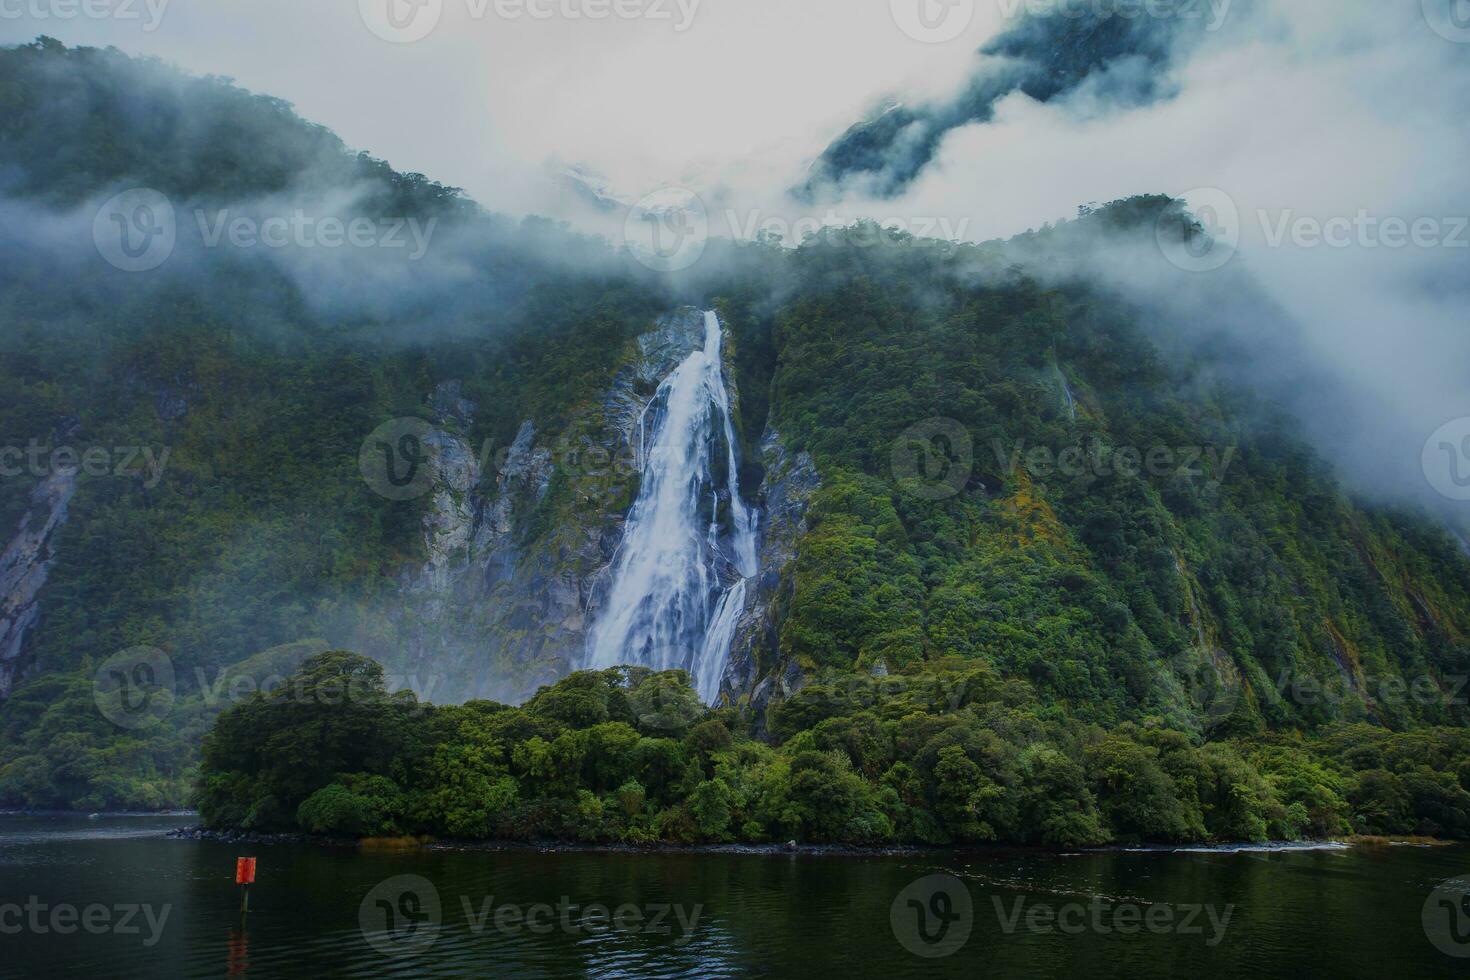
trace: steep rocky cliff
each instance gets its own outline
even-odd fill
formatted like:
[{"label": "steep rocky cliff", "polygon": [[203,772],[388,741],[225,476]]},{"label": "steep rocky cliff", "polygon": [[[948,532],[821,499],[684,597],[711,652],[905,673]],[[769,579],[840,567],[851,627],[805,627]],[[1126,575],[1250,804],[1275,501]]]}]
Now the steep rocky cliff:
[{"label": "steep rocky cliff", "polygon": [[799,541],[806,529],[806,509],[811,496],[820,483],[815,465],[807,453],[788,454],[776,430],[768,429],[760,443],[761,458],[766,474],[760,493],[763,515],[757,576],[736,630],[724,687],[725,693],[734,702],[748,695],[755,706],[762,709],[774,695],[786,696],[800,688],[803,679],[799,668],[794,662],[783,664],[777,662],[779,622],[782,603],[791,591],[790,567]]},{"label": "steep rocky cliff", "polygon": [[[439,385],[429,399],[434,427],[427,452],[435,476],[422,523],[426,561],[403,576],[402,605],[363,629],[362,645],[396,666],[399,683],[440,702],[480,697],[517,702],[582,665],[589,627],[602,603],[608,568],[621,541],[625,517],[638,491],[640,454],[645,451],[644,411],[661,381],[703,342],[702,313],[684,308],[661,319],[624,353],[625,362],[600,400],[577,412],[561,434],[542,433],[531,419],[522,423],[512,444],[498,452],[476,450],[466,434],[477,412],[453,381]],[[750,695],[762,673],[771,669],[783,571],[794,553],[807,498],[816,484],[815,467],[805,454],[789,458],[776,432],[766,432],[759,449],[767,478],[751,503],[764,508],[758,578],[746,599],[723,688],[732,701]]]},{"label": "steep rocky cliff", "polygon": [[39,483],[31,494],[29,506],[0,557],[0,698],[4,698],[29,668],[24,656],[24,639],[41,614],[38,594],[45,583],[53,557],[53,538],[66,519],[68,505],[76,488],[76,473],[68,470],[54,472]]}]

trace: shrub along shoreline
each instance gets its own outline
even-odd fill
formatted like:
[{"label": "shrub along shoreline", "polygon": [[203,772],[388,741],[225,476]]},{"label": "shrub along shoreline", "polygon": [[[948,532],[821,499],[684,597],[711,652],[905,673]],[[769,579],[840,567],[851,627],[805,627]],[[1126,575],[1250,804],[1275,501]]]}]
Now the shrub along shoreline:
[{"label": "shrub along shoreline", "polygon": [[360,849],[366,852],[421,850],[453,852],[492,852],[598,854],[677,854],[839,858],[954,856],[985,856],[1065,852],[1071,854],[1211,852],[1220,853],[1285,853],[1409,844],[1420,847],[1456,846],[1457,841],[1411,837],[1348,836],[1342,839],[1253,842],[1185,842],[1173,844],[1134,845],[1117,843],[1083,848],[1050,848],[1004,843],[979,843],[936,845],[906,844],[870,845],[851,844],[781,843],[688,843],[660,841],[641,843],[580,841],[559,839],[466,839],[423,837],[359,838],[297,832],[261,832],[210,828],[199,825],[173,828],[162,835],[171,839],[259,845],[313,845],[331,849]]},{"label": "shrub along shoreline", "polygon": [[205,741],[196,802],[206,828],[261,832],[300,832],[351,838],[420,835],[470,841],[553,841],[631,844],[799,844],[959,846],[995,843],[1045,847],[1322,840],[1348,834],[1470,838],[1470,731],[1438,728],[1399,733],[1364,724],[1212,742],[1143,720],[1104,729],[1039,704],[1025,681],[1000,679],[986,666],[961,661],[927,665],[923,673],[887,678],[838,678],[811,685],[759,718],[736,708],[708,709],[699,702],[685,673],[626,668],[572,674],[517,708],[485,701],[442,707],[384,691],[381,666],[355,654],[335,650],[309,658],[288,684],[251,696],[222,713]]}]

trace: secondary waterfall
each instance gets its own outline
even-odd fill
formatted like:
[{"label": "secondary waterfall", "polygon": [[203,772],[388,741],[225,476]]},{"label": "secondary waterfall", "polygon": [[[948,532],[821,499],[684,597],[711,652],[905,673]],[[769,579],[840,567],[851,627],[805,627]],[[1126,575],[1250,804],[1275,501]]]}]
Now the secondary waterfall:
[{"label": "secondary waterfall", "polygon": [[1069,382],[1059,363],[1055,359],[1055,354],[1053,351],[1053,366],[1061,391],[1064,407],[1068,414],[1070,421],[1075,422],[1077,417],[1075,398]]},{"label": "secondary waterfall", "polygon": [[661,384],[639,422],[640,491],[626,521],[624,537],[613,560],[605,603],[589,635],[587,661],[593,669],[631,663],[660,670],[689,669],[701,699],[710,704],[718,697],[733,635],[746,596],[746,580],[756,573],[757,513],[745,505],[740,493],[738,457],[721,357],[722,329],[714,311],[704,313],[704,347],[691,353]]}]

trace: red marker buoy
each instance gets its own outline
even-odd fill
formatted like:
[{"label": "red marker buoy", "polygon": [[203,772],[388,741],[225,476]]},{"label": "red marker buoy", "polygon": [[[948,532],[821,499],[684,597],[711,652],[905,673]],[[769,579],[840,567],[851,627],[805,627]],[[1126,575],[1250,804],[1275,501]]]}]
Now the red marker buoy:
[{"label": "red marker buoy", "polygon": [[241,910],[242,914],[248,912],[248,906],[249,886],[254,882],[256,874],[256,857],[237,857],[235,878],[236,884],[242,886],[242,899]]}]

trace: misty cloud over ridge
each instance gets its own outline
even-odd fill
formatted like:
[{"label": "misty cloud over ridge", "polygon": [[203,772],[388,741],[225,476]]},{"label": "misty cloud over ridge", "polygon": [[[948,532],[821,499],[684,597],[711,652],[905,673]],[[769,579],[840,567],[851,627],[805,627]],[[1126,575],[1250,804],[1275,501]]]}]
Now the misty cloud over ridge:
[{"label": "misty cloud over ridge", "polygon": [[1173,93],[1167,70],[1205,33],[1219,28],[1233,0],[1221,0],[1207,7],[1201,5],[1188,16],[1157,17],[1116,14],[1114,3],[1052,5],[1049,13],[1024,14],[979,50],[980,62],[958,92],[944,98],[913,103],[892,102],[848,130],[821,153],[804,182],[792,192],[802,201],[825,201],[839,197],[845,183],[875,198],[894,198],[903,192],[934,160],[945,137],[956,128],[992,121],[999,101],[1017,92],[1041,104],[1087,89],[1091,99],[1118,107],[1146,105]]},{"label": "misty cloud over ridge", "polygon": [[[954,126],[896,196],[880,197],[861,174],[832,187],[846,211],[969,218],[969,239],[1005,238],[1072,213],[1078,204],[1160,193],[1183,198],[1230,240],[1223,267],[1156,277],[1130,266],[1127,247],[1093,264],[1095,280],[1177,313],[1165,321],[1189,335],[1206,320],[1241,352],[1238,380],[1292,411],[1318,450],[1354,490],[1381,499],[1429,506],[1464,528],[1467,506],[1434,490],[1421,460],[1428,439],[1445,423],[1470,416],[1470,217],[1470,183],[1463,165],[1470,152],[1462,110],[1470,96],[1470,44],[1453,41],[1429,4],[1277,0],[1233,8],[1224,29],[1206,36],[1175,34],[1151,100],[1101,98],[1089,83],[1040,102],[1017,88],[995,103],[988,119]],[[1229,286],[1246,272],[1260,294],[1248,303]],[[1296,334],[1287,350],[1278,343],[1280,329]],[[1135,243],[1158,259],[1154,242]]]},{"label": "misty cloud over ridge", "polygon": [[[667,183],[669,173],[704,196],[713,220],[777,216],[787,225],[832,206],[845,217],[938,218],[968,241],[1004,239],[1091,203],[1160,192],[1199,203],[1199,191],[1220,191],[1233,203],[1240,242],[1226,270],[1195,273],[1199,286],[1181,293],[1178,280],[1142,278],[1134,287],[1177,309],[1195,292],[1210,293],[1211,316],[1259,358],[1239,376],[1292,405],[1324,455],[1358,488],[1396,499],[1422,499],[1428,488],[1418,462],[1426,438],[1445,421],[1470,414],[1467,252],[1451,244],[1397,248],[1297,243],[1296,222],[1455,220],[1470,213],[1470,134],[1462,120],[1470,94],[1470,46],[1447,38],[1425,14],[1452,0],[1387,4],[1372,0],[1234,0],[1218,30],[1210,31],[1209,4],[1194,22],[1033,16],[999,28],[983,22],[951,45],[920,46],[898,33],[885,10],[850,14],[855,51],[821,42],[850,28],[824,6],[808,19],[759,0],[744,0],[742,65],[755,53],[802,51],[774,72],[731,73],[716,59],[707,74],[684,71],[693,54],[714,59],[736,14],[711,0],[706,15],[682,38],[629,27],[628,33],[581,31],[575,45],[527,23],[480,35],[449,32],[402,51],[371,46],[353,12],[308,23],[282,5],[261,7],[291,23],[320,55],[305,85],[302,63],[279,70],[280,89],[261,60],[253,63],[252,87],[289,97],[322,92],[305,112],[326,124],[361,134],[364,120],[333,100],[367,61],[402,70],[434,60],[434,94],[404,106],[372,97],[374,124],[414,134],[423,170],[463,185],[489,208],[565,216],[554,199],[521,193],[520,183],[461,179],[463,161],[497,178],[513,156],[540,173],[548,145],[611,175],[630,201]],[[426,262],[399,280],[357,274],[382,256],[272,253],[313,301],[351,306],[367,297],[409,310],[443,291],[485,289],[491,268],[440,226]],[[638,74],[640,95],[609,87],[606,101],[588,101],[585,78],[560,78],[557,59],[529,77],[561,110],[529,121],[490,99],[505,95],[465,65],[514,65],[513,51],[488,60],[485,51],[533,36],[558,58],[600,53],[588,69]],[[201,40],[212,15],[190,8],[146,38],[118,34],[122,48],[175,51],[197,72],[219,52]],[[1230,270],[1249,271],[1275,312],[1300,328],[1294,363],[1285,363],[1268,346],[1277,319],[1231,301]],[[812,183],[810,203],[788,194],[802,162],[846,145],[855,153],[844,169]],[[879,94],[854,82],[851,58],[865,59],[864,78],[902,105],[843,139],[842,128]],[[546,258],[614,270],[593,255],[549,247]],[[706,282],[724,249],[713,247],[686,280]],[[567,125],[599,114],[585,140],[566,140]],[[440,144],[425,138],[415,114],[439,119]],[[646,142],[667,153],[641,170],[634,159]],[[719,167],[708,161],[708,134],[724,133]],[[1276,376],[1328,378],[1319,385],[1265,383]],[[592,227],[616,242],[621,213]],[[728,117],[731,91],[750,112],[733,124]],[[342,60],[323,39],[330,30],[342,35]],[[1109,264],[1097,273],[1122,281],[1130,270]],[[217,15],[232,26],[251,15],[241,10]],[[509,156],[486,150],[489,132]]]},{"label": "misty cloud over ridge", "polygon": [[[281,100],[252,94],[223,79],[193,77],[150,59],[134,59],[115,49],[65,48],[51,41],[7,52],[4,81],[22,92],[44,92],[44,111],[21,112],[7,122],[0,152],[0,278],[109,317],[176,293],[232,307],[231,314],[267,325],[284,311],[303,308],[325,325],[350,327],[354,335],[409,342],[449,331],[482,333],[515,314],[527,295],[545,281],[645,273],[601,241],[543,219],[518,220],[489,213],[454,189],[348,149],[328,128],[305,121]],[[88,157],[77,148],[104,142],[113,152]],[[251,157],[265,157],[254,169],[238,165]]]}]

